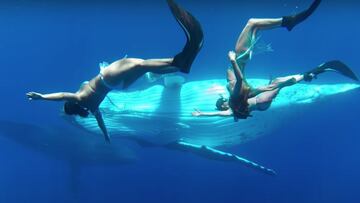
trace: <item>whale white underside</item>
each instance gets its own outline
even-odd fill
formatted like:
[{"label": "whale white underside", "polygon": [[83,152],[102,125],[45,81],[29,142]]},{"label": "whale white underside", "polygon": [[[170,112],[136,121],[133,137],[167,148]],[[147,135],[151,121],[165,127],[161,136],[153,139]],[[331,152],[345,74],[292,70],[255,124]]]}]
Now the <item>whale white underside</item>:
[{"label": "whale white underside", "polygon": [[[159,145],[164,145],[176,141],[180,141],[197,145],[203,145],[211,147],[215,147],[227,145],[236,145],[255,138],[270,132],[279,124],[279,119],[287,113],[292,108],[296,108],[297,105],[312,103],[326,96],[332,95],[349,91],[358,88],[360,85],[351,83],[341,84],[308,84],[302,83],[287,87],[282,90],[274,101],[270,109],[264,112],[254,112],[252,117],[235,123],[232,117],[194,117],[190,114],[196,108],[205,111],[215,111],[215,103],[220,94],[228,96],[225,86],[227,81],[216,79],[214,80],[209,80],[189,82],[177,87],[165,87],[161,85],[156,85],[144,90],[131,92],[112,91],[102,103],[100,107],[104,119],[110,135],[113,139],[119,137],[141,140]],[[88,118],[74,117],[74,123],[82,127],[91,132],[101,134],[96,121],[92,115]],[[267,85],[268,80],[262,79],[250,79],[248,82],[255,86]]]}]

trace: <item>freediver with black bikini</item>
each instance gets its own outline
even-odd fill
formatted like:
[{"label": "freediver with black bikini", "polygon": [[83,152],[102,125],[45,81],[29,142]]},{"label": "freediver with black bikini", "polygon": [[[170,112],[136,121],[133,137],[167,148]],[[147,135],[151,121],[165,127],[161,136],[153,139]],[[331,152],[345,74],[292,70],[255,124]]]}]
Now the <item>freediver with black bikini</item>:
[{"label": "freediver with black bikini", "polygon": [[218,111],[212,112],[203,112],[197,109],[191,114],[194,116],[233,116],[235,121],[241,119],[245,119],[251,116],[251,111],[265,111],[270,107],[273,100],[282,88],[296,84],[304,80],[309,82],[320,74],[329,71],[335,71],[358,82],[357,77],[350,68],[340,61],[335,60],[324,63],[312,70],[302,74],[293,75],[285,77],[280,77],[273,80],[267,86],[255,88],[251,87],[244,76],[244,72],[246,64],[251,58],[252,54],[252,50],[257,39],[256,34],[257,36],[258,31],[283,27],[290,31],[297,25],[309,17],[316,9],[322,0],[315,0],[309,8],[297,14],[280,18],[266,19],[250,19],[241,33],[238,39],[235,47],[235,51],[229,51],[228,56],[232,68],[227,70],[227,89],[230,95],[229,99],[225,98],[221,96],[216,103],[216,107]]},{"label": "freediver with black bikini", "polygon": [[47,94],[42,94],[35,92],[29,92],[26,94],[29,100],[37,100],[64,101],[64,112],[68,115],[76,115],[87,118],[90,112],[94,115],[107,143],[110,143],[110,137],[108,133],[101,113],[99,107],[101,103],[109,92],[115,88],[118,88],[122,83],[122,89],[125,89],[135,82],[139,78],[148,72],[159,74],[173,73],[179,71],[185,73],[189,73],[193,62],[202,47],[203,41],[203,32],[200,24],[194,16],[171,0],[166,0],[173,15],[185,33],[187,40],[183,50],[173,58],[155,59],[125,58],[115,61],[105,68],[101,69],[100,73],[89,81],[83,84],[78,91],[74,93],[66,92],[62,92]]}]

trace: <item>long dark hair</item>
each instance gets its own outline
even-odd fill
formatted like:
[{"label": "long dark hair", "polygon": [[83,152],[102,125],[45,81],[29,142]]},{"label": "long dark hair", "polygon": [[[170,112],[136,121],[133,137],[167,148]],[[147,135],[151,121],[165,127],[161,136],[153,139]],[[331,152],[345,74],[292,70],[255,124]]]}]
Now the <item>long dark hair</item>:
[{"label": "long dark hair", "polygon": [[68,115],[78,115],[85,118],[86,117],[88,117],[89,113],[87,109],[74,102],[68,102],[68,101],[64,103],[64,112]]}]

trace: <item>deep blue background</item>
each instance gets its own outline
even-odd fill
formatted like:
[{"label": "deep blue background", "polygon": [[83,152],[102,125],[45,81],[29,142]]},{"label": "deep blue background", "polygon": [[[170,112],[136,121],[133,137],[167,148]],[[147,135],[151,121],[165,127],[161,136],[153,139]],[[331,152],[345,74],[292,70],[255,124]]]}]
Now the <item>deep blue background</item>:
[{"label": "deep blue background", "polygon": [[[266,136],[242,145],[226,149],[270,166],[278,171],[279,176],[271,177],[252,171],[240,165],[206,160],[190,154],[157,149],[138,150],[139,159],[135,164],[118,167],[84,167],[80,175],[78,197],[81,202],[279,202],[360,202],[359,191],[360,175],[358,171],[360,164],[360,128],[358,120],[360,96],[358,90],[298,109],[292,119],[283,122],[282,128]],[[124,56],[150,58],[171,57],[181,49],[185,40],[184,35],[171,15],[165,1],[108,2],[54,1],[50,3],[43,1],[12,1],[0,3],[0,22],[1,110],[0,119],[19,121],[41,125],[66,124],[59,116],[60,103],[42,102],[27,102],[25,92],[32,90],[48,92],[67,90],[75,91],[82,81],[98,74],[98,63],[104,60],[110,62]],[[250,77],[269,77],[305,71],[329,59],[341,59],[360,75],[359,49],[360,41],[359,4],[355,1],[323,1],[318,10],[311,18],[290,32],[280,29],[263,32],[262,39],[272,44],[275,52],[255,56],[248,66],[246,74]],[[187,80],[197,80],[223,77],[227,62],[226,53],[233,48],[238,35],[249,17],[278,17],[302,10],[310,4],[310,0],[242,1],[202,1],[178,0],[178,2],[192,12],[202,24],[205,32],[205,44]],[[71,201],[73,197],[69,188],[69,168],[67,163],[50,159],[42,154],[25,149],[1,137],[0,142],[0,202],[60,202]],[[348,82],[345,78],[330,74],[320,78],[317,83]]]}]

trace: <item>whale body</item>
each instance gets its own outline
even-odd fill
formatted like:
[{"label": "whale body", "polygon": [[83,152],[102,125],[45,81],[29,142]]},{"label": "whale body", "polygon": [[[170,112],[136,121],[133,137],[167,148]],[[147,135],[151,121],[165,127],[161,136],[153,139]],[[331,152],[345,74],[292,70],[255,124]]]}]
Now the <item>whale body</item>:
[{"label": "whale body", "polygon": [[[170,78],[166,78],[164,85],[155,85],[143,90],[129,92],[111,91],[100,107],[112,141],[111,145],[106,145],[103,140],[103,136],[94,117],[91,115],[87,118],[63,116],[69,121],[81,129],[60,129],[51,126],[41,127],[23,123],[7,121],[0,121],[0,135],[10,139],[31,149],[42,152],[55,158],[69,161],[72,170],[71,174],[78,174],[79,166],[85,164],[120,164],[132,162],[137,158],[122,140],[118,141],[118,138],[135,141],[142,146],[159,146],[174,150],[179,150],[188,152],[214,160],[237,162],[254,169],[271,175],[275,174],[275,171],[235,154],[218,150],[219,146],[233,146],[272,132],[277,127],[285,120],[287,115],[292,114],[292,110],[303,104],[311,104],[324,97],[349,91],[359,88],[358,84],[349,83],[343,84],[298,84],[283,89],[274,101],[270,109],[264,112],[254,112],[252,117],[235,123],[232,117],[194,117],[190,114],[196,108],[205,111],[214,111],[216,102],[220,94],[227,98],[226,84],[224,80],[208,80],[189,82],[181,85]],[[266,85],[270,81],[262,79],[253,79],[248,81],[254,86]],[[72,183],[76,186],[76,181],[72,178]],[[91,133],[85,133],[84,129]]]},{"label": "whale body", "polygon": [[[190,114],[196,108],[202,111],[215,111],[215,103],[220,94],[227,98],[226,82],[222,79],[215,79],[213,80],[208,80],[188,82],[182,85],[170,87],[166,87],[162,85],[155,85],[146,89],[132,92],[112,91],[102,103],[100,107],[105,123],[112,138],[122,137],[131,139],[140,140],[159,145],[165,145],[176,141],[180,141],[197,145],[202,145],[210,147],[226,146],[237,145],[265,134],[269,133],[280,123],[281,119],[290,109],[303,104],[313,103],[324,97],[349,91],[360,87],[358,84],[351,83],[337,84],[321,84],[301,83],[288,87],[283,88],[273,102],[271,106],[267,111],[261,112],[253,112],[253,117],[237,122],[231,117],[195,117]],[[91,132],[101,134],[96,121],[93,116],[86,118],[74,117],[73,122],[77,125]],[[265,79],[248,79],[249,83],[255,87],[265,85],[270,82]]]}]

